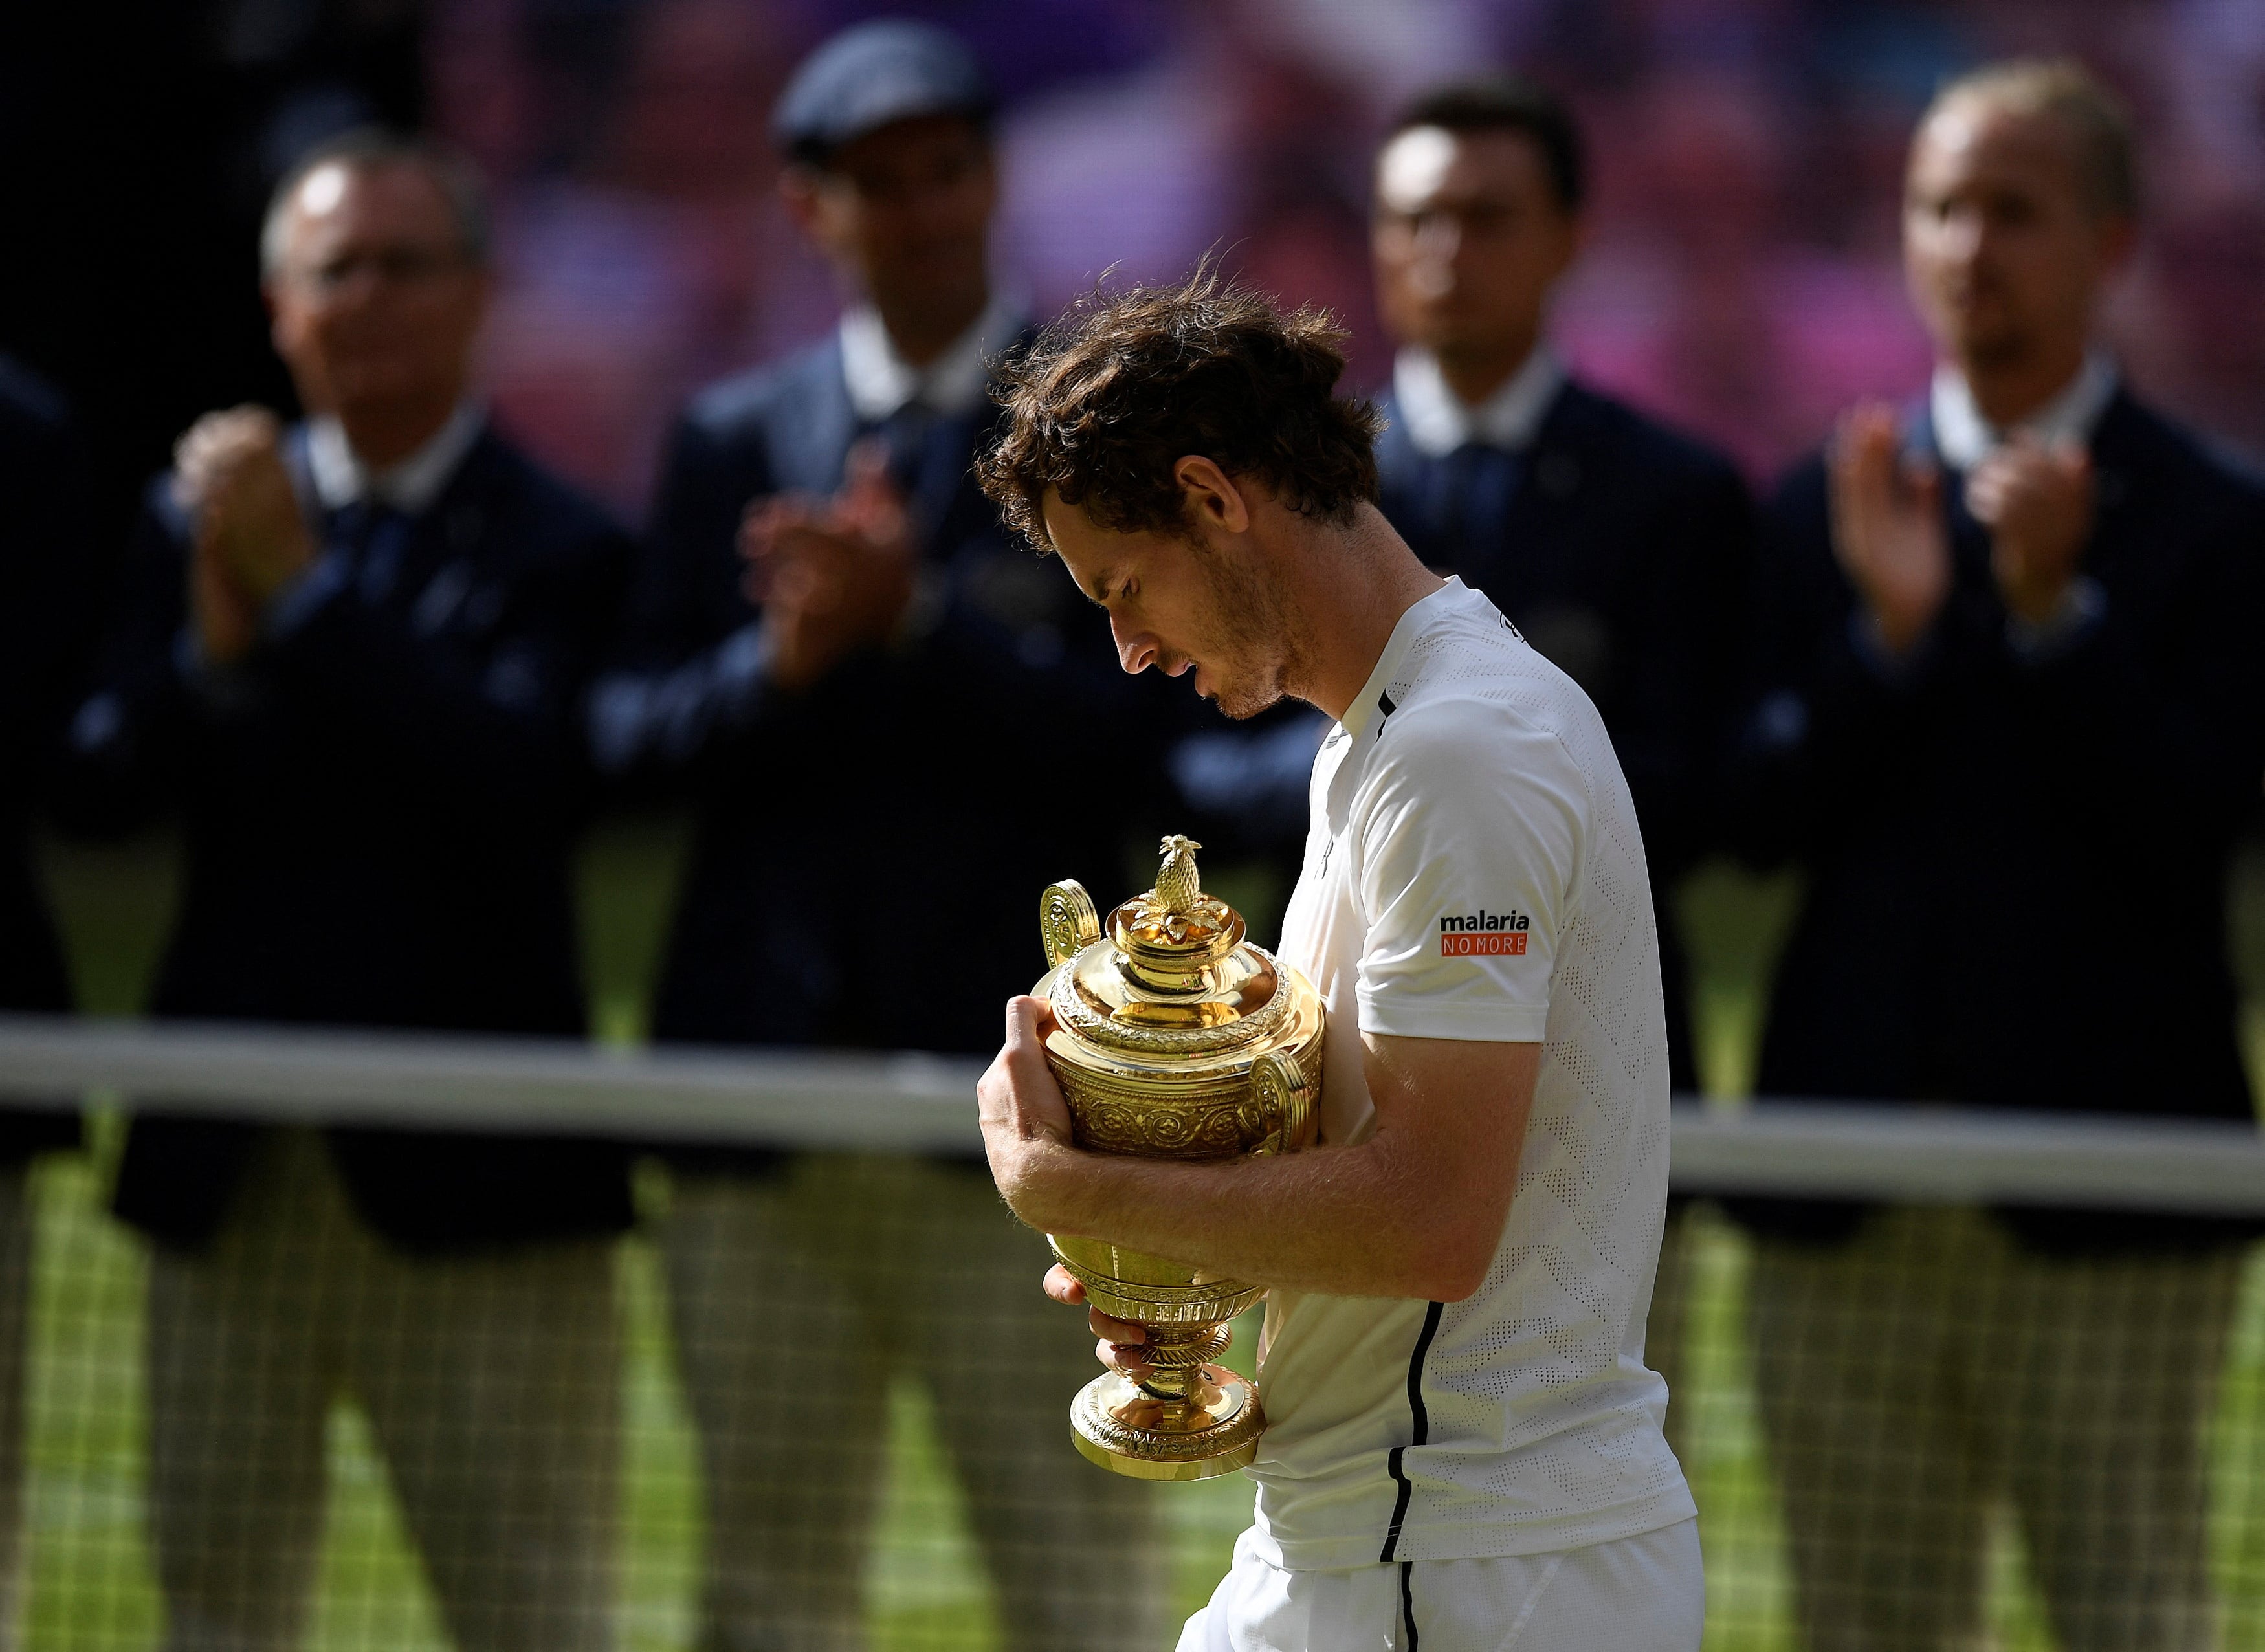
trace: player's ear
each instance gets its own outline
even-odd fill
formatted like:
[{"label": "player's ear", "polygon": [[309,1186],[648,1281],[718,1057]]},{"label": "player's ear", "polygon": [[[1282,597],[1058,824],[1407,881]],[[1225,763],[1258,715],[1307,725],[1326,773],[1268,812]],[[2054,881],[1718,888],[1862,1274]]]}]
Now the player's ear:
[{"label": "player's ear", "polygon": [[1182,490],[1188,520],[1234,535],[1248,532],[1253,520],[1249,500],[1238,484],[1211,459],[1198,455],[1181,457],[1174,468],[1174,478]]}]

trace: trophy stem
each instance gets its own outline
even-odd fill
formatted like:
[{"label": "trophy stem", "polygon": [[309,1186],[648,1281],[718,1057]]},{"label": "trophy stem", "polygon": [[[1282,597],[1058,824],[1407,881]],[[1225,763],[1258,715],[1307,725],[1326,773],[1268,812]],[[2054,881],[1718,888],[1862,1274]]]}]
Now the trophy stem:
[{"label": "trophy stem", "polygon": [[1228,1324],[1145,1325],[1149,1337],[1144,1350],[1151,1372],[1137,1382],[1112,1371],[1087,1386],[1073,1408],[1074,1437],[1082,1453],[1115,1472],[1140,1478],[1181,1481],[1205,1478],[1238,1470],[1252,1461],[1264,1422],[1256,1393],[1245,1379],[1213,1363],[1232,1340]]},{"label": "trophy stem", "polygon": [[1202,1368],[1225,1352],[1232,1339],[1229,1326],[1219,1324],[1164,1327],[1149,1326],[1147,1350],[1152,1374],[1137,1385],[1143,1392],[1166,1402],[1164,1426],[1190,1427],[1193,1412],[1203,1408],[1203,1393],[1209,1385]]}]

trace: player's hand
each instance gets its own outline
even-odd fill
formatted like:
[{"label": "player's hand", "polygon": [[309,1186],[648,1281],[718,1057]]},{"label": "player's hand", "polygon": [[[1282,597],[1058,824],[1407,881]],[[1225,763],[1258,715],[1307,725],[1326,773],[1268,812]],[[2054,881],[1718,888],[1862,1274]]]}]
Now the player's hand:
[{"label": "player's hand", "polygon": [[1953,562],[1941,508],[1941,472],[1930,462],[1907,461],[1903,455],[1894,411],[1881,404],[1867,404],[1844,417],[1828,449],[1833,549],[1841,566],[1865,602],[1890,652],[1906,653],[1933,623],[1950,590]]},{"label": "player's hand", "polygon": [[912,594],[917,560],[908,512],[886,469],[885,455],[877,443],[865,442],[848,455],[843,491],[828,502],[790,494],[756,502],[743,517],[739,547],[748,565],[745,583],[750,599],[761,607],[771,644],[771,680],[790,690],[804,688],[827,676],[848,653],[885,642],[899,623]]},{"label": "player's hand", "polygon": [[[1147,1331],[1137,1323],[1117,1320],[1089,1306],[1089,1325],[1097,1339],[1096,1355],[1102,1364],[1138,1382],[1153,1372],[1144,1355]],[[1048,1270],[1042,1285],[1046,1295],[1057,1301],[1074,1306],[1086,1303],[1085,1287],[1067,1269],[1057,1263]]]},{"label": "player's hand", "polygon": [[2080,443],[2063,442],[2049,447],[2025,434],[2006,442],[1976,466],[1965,483],[1967,508],[1991,533],[1993,574],[2008,610],[2025,620],[2040,623],[2050,618],[2061,605],[2093,527],[2095,488],[2090,457]]},{"label": "player's hand", "polygon": [[194,515],[196,544],[256,615],[313,562],[316,545],[283,461],[281,427],[273,415],[263,407],[242,406],[200,418],[179,440],[175,450],[175,486],[179,501]]},{"label": "player's hand", "polygon": [[1055,1025],[1051,1006],[1038,998],[1021,994],[1008,1001],[1003,1046],[978,1084],[978,1100],[987,1155],[1001,1197],[1024,1222],[1045,1232],[1053,1227],[1049,1174],[1074,1152],[1071,1114],[1044,1056],[1044,1039]]}]

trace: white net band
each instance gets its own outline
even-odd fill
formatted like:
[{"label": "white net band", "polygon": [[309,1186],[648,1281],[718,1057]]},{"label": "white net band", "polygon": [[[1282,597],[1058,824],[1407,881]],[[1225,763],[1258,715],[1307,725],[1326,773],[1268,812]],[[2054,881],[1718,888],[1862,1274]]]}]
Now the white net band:
[{"label": "white net band", "polygon": [[[84,1095],[181,1112],[298,1122],[564,1133],[820,1150],[968,1153],[981,1146],[972,1096],[981,1061],[927,1055],[671,1048],[618,1050],[543,1039],[0,1015],[0,1097],[49,1102]],[[1673,1110],[1673,1183],[1683,1193],[1861,1198],[1915,1203],[2039,1204],[2231,1216],[2265,1215],[2265,1133],[2235,1122],[2111,1116],[1997,1113],[1970,1110],[1773,1099],[1732,1110],[1687,1103]]]}]

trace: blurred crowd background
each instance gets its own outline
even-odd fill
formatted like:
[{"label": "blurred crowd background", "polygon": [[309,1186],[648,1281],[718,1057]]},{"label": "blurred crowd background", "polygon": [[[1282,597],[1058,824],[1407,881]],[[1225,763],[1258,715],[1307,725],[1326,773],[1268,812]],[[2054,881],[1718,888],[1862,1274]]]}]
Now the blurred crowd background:
[{"label": "blurred crowd background", "polygon": [[488,340],[494,408],[526,447],[632,520],[645,508],[665,420],[692,386],[823,333],[837,312],[831,276],[782,215],[765,119],[785,75],[825,33],[882,10],[944,22],[973,42],[1007,97],[1000,275],[1044,315],[1103,274],[1171,275],[1211,247],[1261,287],[1332,307],[1352,326],[1356,378],[1380,382],[1390,354],[1373,314],[1366,258],[1366,164],[1383,121],[1415,89],[1479,63],[1517,62],[1573,98],[1595,151],[1591,246],[1561,299],[1557,335],[1578,369],[1725,448],[1760,482],[1820,436],[1834,412],[1863,393],[1908,394],[1928,364],[1896,266],[1897,176],[1913,119],[1944,76],[1988,55],[2072,50],[2103,70],[2136,111],[2147,165],[2147,248],[2114,314],[2113,338],[2138,392],[2219,438],[2265,452],[2265,10],[2247,0],[1961,0],[1956,4],[1744,0],[186,0],[160,8],[15,7],[16,48],[0,54],[7,224],[69,227],[19,240],[0,273],[0,344],[72,396],[122,524],[138,486],[199,411],[249,397],[288,405],[258,306],[253,229],[269,186],[309,140],[374,118],[434,128],[478,159],[500,196],[502,300]]}]

